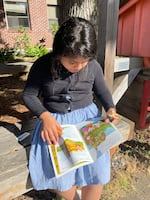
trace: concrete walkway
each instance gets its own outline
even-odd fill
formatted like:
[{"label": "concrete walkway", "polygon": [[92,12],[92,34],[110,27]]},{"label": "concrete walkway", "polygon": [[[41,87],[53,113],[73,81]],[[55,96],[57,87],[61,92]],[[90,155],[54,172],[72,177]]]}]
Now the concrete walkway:
[{"label": "concrete walkway", "polygon": [[126,197],[118,199],[119,200],[150,200],[150,174],[148,175],[147,175],[143,173],[143,174],[138,177],[135,184],[134,185],[135,189],[130,192],[126,194]]}]

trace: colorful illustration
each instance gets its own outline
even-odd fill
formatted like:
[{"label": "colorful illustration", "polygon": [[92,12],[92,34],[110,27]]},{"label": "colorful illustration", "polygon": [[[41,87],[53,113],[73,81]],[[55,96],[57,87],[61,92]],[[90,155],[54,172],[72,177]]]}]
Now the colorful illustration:
[{"label": "colorful illustration", "polygon": [[59,146],[57,147],[57,151],[58,153],[62,151],[65,152],[66,156],[69,157],[70,157],[70,153],[73,152],[80,152],[85,150],[83,142],[79,141],[74,141],[69,139],[65,139],[63,143]]},{"label": "colorful illustration", "polygon": [[65,140],[66,147],[69,152],[69,153],[73,151],[77,152],[78,151],[84,151],[85,149],[84,148],[84,144],[80,141],[75,141],[68,139]]},{"label": "colorful illustration", "polygon": [[67,157],[70,157],[70,154],[67,148],[66,147],[65,143],[63,143],[59,146],[57,146],[57,153],[64,152]]},{"label": "colorful illustration", "polygon": [[111,125],[101,121],[95,121],[90,123],[85,125],[85,126],[80,129],[80,131],[87,145],[91,145],[92,147],[97,148],[97,146],[103,142],[106,138],[106,129],[107,129],[112,126]]},{"label": "colorful illustration", "polygon": [[49,148],[51,156],[54,169],[56,176],[60,176],[68,172],[81,166],[84,166],[93,162],[102,155],[105,151],[109,149],[117,143],[122,139],[121,135],[113,125],[108,123],[96,120],[94,121],[87,121],[77,126],[73,125],[64,125],[62,126],[63,130],[61,137],[60,135],[59,143],[55,145],[49,145]]},{"label": "colorful illustration", "polygon": [[60,174],[60,170],[57,156],[55,149],[55,145],[51,145],[49,146],[51,149],[52,153],[55,165],[55,168],[58,174]]}]

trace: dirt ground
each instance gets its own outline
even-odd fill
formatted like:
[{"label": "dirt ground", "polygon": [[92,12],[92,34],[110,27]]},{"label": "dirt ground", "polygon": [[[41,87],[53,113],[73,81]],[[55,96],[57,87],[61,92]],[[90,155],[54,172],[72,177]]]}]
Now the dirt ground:
[{"label": "dirt ground", "polygon": [[[112,161],[112,175],[111,182],[105,187],[104,192],[102,199],[103,200],[149,200],[150,192],[150,129],[143,130],[135,130],[134,138],[130,141],[128,141],[121,145],[118,150],[113,156]],[[21,76],[1,76],[0,79],[0,124],[4,122],[13,123],[20,121],[24,121],[33,116],[23,104],[21,97],[26,78],[26,74]],[[25,194],[18,197],[14,200],[39,200],[56,199],[53,193],[51,193],[48,191],[42,191],[40,192],[33,190]]]}]

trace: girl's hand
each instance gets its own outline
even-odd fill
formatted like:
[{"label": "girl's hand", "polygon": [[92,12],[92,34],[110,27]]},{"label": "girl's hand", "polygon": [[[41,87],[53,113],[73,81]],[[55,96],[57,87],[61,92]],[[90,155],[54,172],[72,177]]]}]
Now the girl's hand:
[{"label": "girl's hand", "polygon": [[116,112],[115,108],[111,108],[107,111],[106,115],[107,114],[105,121],[106,122],[108,123],[111,122],[115,124],[117,124],[120,119],[120,117]]},{"label": "girl's hand", "polygon": [[62,132],[62,128],[61,127],[55,118],[48,112],[44,112],[40,115],[40,119],[42,120],[43,125],[41,133],[41,136],[44,142],[47,141],[49,145],[50,144],[57,144],[59,140],[59,138]]}]

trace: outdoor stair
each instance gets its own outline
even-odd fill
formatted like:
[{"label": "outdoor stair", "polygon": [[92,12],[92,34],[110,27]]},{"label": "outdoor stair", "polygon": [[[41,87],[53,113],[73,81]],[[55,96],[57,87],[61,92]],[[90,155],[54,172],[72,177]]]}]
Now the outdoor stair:
[{"label": "outdoor stair", "polygon": [[118,102],[129,87],[132,82],[143,67],[143,58],[139,57],[126,57],[120,56],[122,57],[117,56],[115,57],[114,72],[114,76],[113,89],[112,93],[113,99],[115,104],[119,103]]}]

